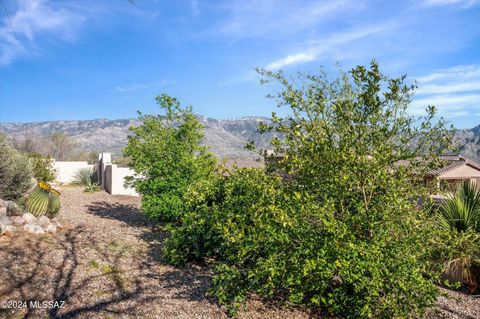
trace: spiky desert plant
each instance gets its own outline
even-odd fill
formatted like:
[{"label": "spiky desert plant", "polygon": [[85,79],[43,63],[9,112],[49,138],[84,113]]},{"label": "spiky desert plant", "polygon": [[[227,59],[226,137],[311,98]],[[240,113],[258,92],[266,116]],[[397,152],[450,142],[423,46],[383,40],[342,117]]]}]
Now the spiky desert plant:
[{"label": "spiky desert plant", "polygon": [[79,184],[85,186],[89,184],[92,181],[93,173],[92,169],[88,168],[81,168],[77,170],[74,175],[74,182],[75,184]]},{"label": "spiky desert plant", "polygon": [[49,195],[49,202],[48,209],[47,213],[48,217],[53,217],[57,214],[60,209],[61,205],[60,198],[60,192],[54,189],[51,189]]},{"label": "spiky desert plant", "polygon": [[49,196],[51,188],[50,184],[43,182],[39,182],[37,186],[28,197],[26,204],[27,211],[38,217],[47,213],[50,201],[50,197]]},{"label": "spiky desert plant", "polygon": [[88,183],[84,186],[84,192],[86,192],[91,193],[100,191],[101,189],[99,184],[95,182],[90,180],[90,181],[86,182]]},{"label": "spiky desert plant", "polygon": [[467,181],[462,183],[453,197],[447,200],[442,204],[438,213],[437,218],[441,226],[442,227],[447,230],[455,230],[459,232],[470,231],[475,231],[480,232],[480,190],[474,183]]}]

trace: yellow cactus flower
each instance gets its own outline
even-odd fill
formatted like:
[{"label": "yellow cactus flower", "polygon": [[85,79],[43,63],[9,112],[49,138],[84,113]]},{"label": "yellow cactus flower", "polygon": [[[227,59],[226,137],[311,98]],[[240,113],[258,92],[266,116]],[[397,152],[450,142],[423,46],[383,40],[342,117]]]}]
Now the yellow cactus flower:
[{"label": "yellow cactus flower", "polygon": [[51,193],[57,196],[59,196],[62,194],[57,190],[52,188],[50,191],[50,193]]},{"label": "yellow cactus flower", "polygon": [[38,186],[42,189],[46,191],[50,191],[51,190],[51,186],[50,184],[46,182],[40,181],[39,183],[38,181]]}]

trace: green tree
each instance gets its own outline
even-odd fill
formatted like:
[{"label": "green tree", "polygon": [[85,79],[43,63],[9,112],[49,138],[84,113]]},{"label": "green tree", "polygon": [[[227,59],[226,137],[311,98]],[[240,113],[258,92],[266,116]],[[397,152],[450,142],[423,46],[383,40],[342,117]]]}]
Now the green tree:
[{"label": "green tree", "polygon": [[[274,114],[272,126],[260,126],[263,131],[273,130],[285,138],[273,140],[275,151],[284,154],[284,160],[277,163],[277,169],[286,176],[292,176],[291,183],[298,191],[313,197],[320,203],[328,203],[329,211],[349,234],[342,240],[344,245],[351,246],[351,254],[347,253],[335,271],[346,284],[337,289],[329,295],[324,291],[314,297],[325,298],[323,303],[335,311],[340,304],[348,304],[360,314],[367,316],[397,316],[419,311],[427,304],[433,302],[435,287],[421,275],[426,264],[421,257],[426,253],[428,236],[424,237],[432,222],[417,204],[418,198],[428,198],[429,192],[423,181],[426,172],[440,163],[439,155],[451,149],[452,130],[446,128],[444,120],[435,118],[436,109],[432,106],[427,107],[425,117],[414,117],[407,111],[416,86],[406,84],[406,77],[390,78],[382,74],[377,63],[372,61],[370,68],[359,66],[331,81],[325,74],[300,76],[300,83],[288,79],[280,72],[259,71],[267,80],[274,80],[284,88],[275,96],[280,106],[288,106],[291,115],[281,118]],[[310,216],[312,222],[324,223],[324,215]]]},{"label": "green tree", "polygon": [[124,156],[130,158],[129,166],[136,172],[136,176],[128,180],[142,196],[142,208],[146,215],[159,220],[169,222],[178,221],[185,209],[183,197],[189,186],[193,183],[207,177],[212,174],[216,165],[216,158],[208,152],[206,147],[199,145],[203,136],[202,132],[203,126],[190,107],[182,108],[178,100],[165,94],[156,97],[156,101],[160,108],[165,111],[165,115],[145,115],[139,112],[139,118],[142,122],[141,126],[131,128],[132,135],[128,139],[128,144],[124,151]]}]

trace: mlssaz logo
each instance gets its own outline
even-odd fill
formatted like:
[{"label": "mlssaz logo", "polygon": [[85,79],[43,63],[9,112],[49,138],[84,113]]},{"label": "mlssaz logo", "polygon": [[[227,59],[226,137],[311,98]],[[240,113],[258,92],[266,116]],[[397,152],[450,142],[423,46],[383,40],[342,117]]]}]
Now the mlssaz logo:
[{"label": "mlssaz logo", "polygon": [[65,301],[30,301],[29,304],[29,308],[44,309],[60,308],[64,308]]}]

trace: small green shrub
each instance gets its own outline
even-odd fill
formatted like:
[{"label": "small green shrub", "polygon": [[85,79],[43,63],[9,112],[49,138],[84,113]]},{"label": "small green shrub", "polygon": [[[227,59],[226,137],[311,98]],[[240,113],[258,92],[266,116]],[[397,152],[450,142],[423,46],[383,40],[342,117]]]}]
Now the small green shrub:
[{"label": "small green shrub", "polygon": [[99,183],[96,181],[97,177],[95,173],[92,169],[88,168],[80,168],[75,172],[74,179],[74,183],[77,184],[82,185],[84,188],[84,192],[96,192],[101,190]]},{"label": "small green shrub", "polygon": [[423,232],[411,234],[396,228],[393,236],[387,232],[379,233],[379,238],[363,239],[356,237],[349,223],[336,218],[333,202],[319,205],[312,196],[296,191],[283,183],[279,177],[270,176],[256,169],[240,169],[228,177],[220,177],[198,183],[190,188],[186,198],[190,212],[185,215],[180,226],[171,228],[171,237],[166,241],[165,256],[170,262],[181,265],[187,262],[213,260],[214,280],[212,291],[220,303],[229,305],[232,315],[251,290],[266,298],[282,296],[291,303],[323,308],[334,314],[339,314],[351,318],[367,317],[386,318],[420,315],[424,309],[434,302],[437,291],[433,282],[423,276],[423,264],[421,260],[421,250],[411,251],[412,245],[419,247],[425,238]]},{"label": "small green shrub", "polygon": [[480,275],[480,189],[474,184],[468,181],[464,181],[457,189],[453,197],[448,199],[438,208],[436,216],[438,225],[442,233],[436,242],[439,243],[435,250],[432,260],[435,260],[437,265],[446,277],[454,277],[455,271],[460,270],[463,274],[461,282],[465,284],[473,291],[478,285],[475,281],[475,277]]},{"label": "small green shrub", "polygon": [[38,181],[52,182],[55,179],[56,173],[53,167],[53,158],[43,156],[37,153],[30,153],[27,155],[32,163],[33,173],[34,178]]},{"label": "small green shrub", "polygon": [[0,198],[7,200],[14,200],[18,199],[31,187],[33,175],[31,162],[29,160],[25,155],[12,148],[4,134],[0,134]]}]

